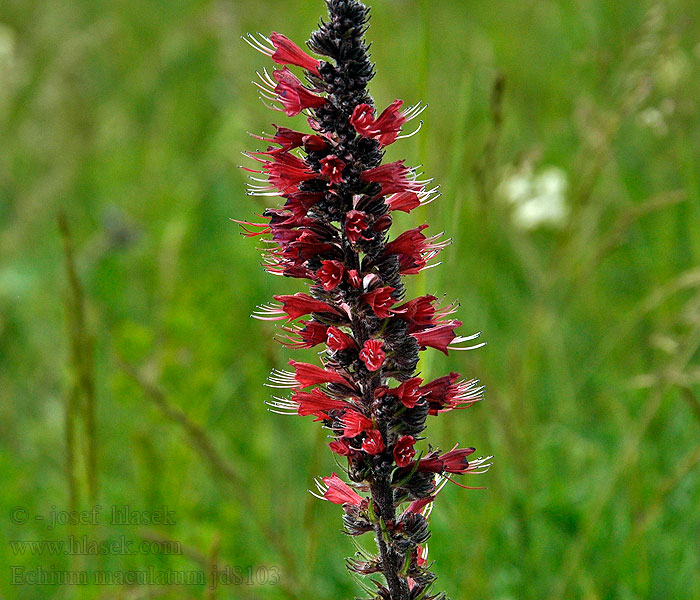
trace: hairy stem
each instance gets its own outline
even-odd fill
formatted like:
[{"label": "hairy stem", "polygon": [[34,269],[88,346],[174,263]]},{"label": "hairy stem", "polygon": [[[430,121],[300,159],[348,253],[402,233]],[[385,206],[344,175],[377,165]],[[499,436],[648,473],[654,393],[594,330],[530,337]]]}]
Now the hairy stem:
[{"label": "hairy stem", "polygon": [[377,507],[379,512],[377,521],[374,525],[377,545],[380,553],[382,564],[382,569],[388,585],[392,600],[408,600],[408,589],[404,582],[398,575],[400,567],[395,559],[397,555],[384,539],[382,523],[394,522],[395,518],[395,511],[393,501],[393,493],[388,475],[376,478],[370,487],[372,499]]}]

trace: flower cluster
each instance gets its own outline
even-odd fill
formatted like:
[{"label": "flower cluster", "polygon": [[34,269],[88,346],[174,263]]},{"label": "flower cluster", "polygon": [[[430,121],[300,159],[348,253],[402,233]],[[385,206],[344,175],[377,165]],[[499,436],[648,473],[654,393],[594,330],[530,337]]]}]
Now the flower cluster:
[{"label": "flower cluster", "polygon": [[[394,211],[409,212],[436,199],[438,192],[402,161],[382,164],[384,148],[400,139],[405,125],[422,113],[421,105],[405,108],[399,99],[379,113],[366,89],[374,71],[364,39],[369,10],[358,0],[326,0],[330,14],[307,43],[312,52],[326,59],[317,60],[281,34],[249,36],[247,41],[281,67],[261,72],[256,83],[266,104],[290,117],[302,114],[307,117],[308,133],[276,125],[273,133],[256,137],[270,145],[264,150],[247,154],[258,163],[251,171],[251,194],[282,198],[281,206],[263,211],[260,222],[242,222],[246,235],[265,237],[264,267],[272,274],[311,280],[308,293],[275,296],[275,302],[257,308],[256,319],[285,322],[282,342],[292,349],[324,346],[321,366],[290,360],[291,370],[273,370],[268,385],[291,391],[269,402],[274,412],[312,416],[331,432],[330,450],[347,461],[347,482],[334,474],[317,480],[318,496],[343,507],[345,532],[353,536],[374,532],[378,548],[377,557],[361,552],[347,564],[360,575],[384,574],[385,584],[373,579],[376,589],[365,588],[372,598],[395,600],[443,598],[429,593],[435,577],[428,568],[425,543],[429,536],[427,518],[437,493],[456,475],[484,472],[489,459],[473,458],[474,448],[454,448],[447,452],[419,449],[428,417],[469,406],[483,397],[479,383],[453,373],[428,382],[416,375],[419,353],[429,347],[445,353],[479,347],[467,345],[479,335],[464,337],[455,332],[463,324],[454,318],[455,304],[441,305],[435,295],[406,300],[402,277],[423,271],[449,242],[425,234],[426,224],[393,236],[389,232]],[[289,67],[301,68],[304,77],[297,77]]]}]

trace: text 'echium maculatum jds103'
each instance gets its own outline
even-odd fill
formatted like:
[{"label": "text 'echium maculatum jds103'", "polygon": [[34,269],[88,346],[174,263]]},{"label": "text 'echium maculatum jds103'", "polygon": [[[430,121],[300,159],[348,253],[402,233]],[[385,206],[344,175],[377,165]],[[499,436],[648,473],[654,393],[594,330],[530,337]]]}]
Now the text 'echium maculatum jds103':
[{"label": "text 'echium maculatum jds103'", "polygon": [[[293,390],[288,397],[276,397],[269,403],[273,411],[314,417],[329,431],[331,452],[347,460],[346,480],[335,474],[317,479],[318,497],[342,506],[344,529],[350,537],[372,532],[376,538],[377,556],[362,548],[346,563],[370,598],[387,600],[442,599],[444,594],[430,594],[435,577],[427,562],[428,519],[434,499],[447,482],[457,483],[454,476],[485,472],[490,457],[472,459],[475,449],[455,446],[447,452],[431,449],[422,436],[428,417],[470,406],[483,397],[478,381],[461,379],[457,372],[426,382],[416,374],[420,351],[432,348],[445,353],[479,347],[469,344],[479,334],[463,338],[454,332],[463,323],[452,318],[456,305],[441,305],[433,295],[406,300],[402,276],[420,273],[447,244],[438,236],[425,236],[426,224],[396,235],[390,231],[394,211],[409,212],[436,199],[438,192],[402,161],[382,164],[385,147],[400,139],[403,127],[423,111],[418,105],[405,109],[399,99],[379,113],[365,87],[375,73],[364,38],[369,10],[357,0],[326,0],[329,16],[307,42],[312,53],[326,58],[317,60],[281,34],[249,36],[246,41],[281,66],[258,74],[262,98],[270,107],[292,117],[304,113],[311,131],[301,132],[277,125],[270,135],[254,136],[271,145],[265,150],[247,154],[260,164],[248,169],[254,182],[249,193],[282,198],[281,207],[265,209],[260,223],[242,222],[245,234],[265,238],[264,267],[272,274],[311,280],[308,293],[275,296],[276,302],[257,308],[256,319],[285,322],[282,343],[291,348],[324,347],[320,366],[290,360],[292,371],[274,370],[268,385]],[[289,68],[303,70],[303,81]]]}]

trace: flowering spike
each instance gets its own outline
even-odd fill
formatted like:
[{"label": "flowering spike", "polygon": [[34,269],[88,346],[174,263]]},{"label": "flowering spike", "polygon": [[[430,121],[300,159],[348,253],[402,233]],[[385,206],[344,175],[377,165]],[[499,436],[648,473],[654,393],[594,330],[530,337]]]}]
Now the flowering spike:
[{"label": "flowering spike", "polygon": [[[275,133],[253,136],[270,145],[264,150],[245,154],[256,163],[250,169],[250,195],[281,198],[280,206],[266,210],[252,221],[239,221],[244,235],[264,240],[263,266],[270,274],[310,280],[308,293],[275,296],[276,302],[258,307],[253,316],[260,320],[285,321],[279,341],[288,348],[324,347],[320,366],[291,360],[292,370],[273,369],[266,386],[290,391],[290,398],[274,396],[267,404],[270,411],[287,415],[311,416],[331,433],[330,450],[347,461],[348,484],[335,474],[316,480],[314,496],[342,506],[345,532],[352,537],[373,532],[377,539],[378,556],[362,550],[346,564],[358,577],[381,574],[385,580],[371,579],[376,589],[360,583],[373,600],[443,600],[430,591],[435,578],[427,561],[428,520],[436,498],[448,481],[465,488],[456,478],[487,471],[492,457],[472,459],[475,449],[454,447],[447,452],[422,447],[427,418],[470,406],[483,398],[483,388],[476,379],[461,379],[457,372],[426,382],[416,372],[420,352],[432,348],[444,352],[474,349],[484,344],[468,345],[480,335],[460,336],[455,331],[463,324],[453,317],[459,305],[441,302],[432,294],[407,300],[403,277],[438,265],[431,261],[452,242],[441,235],[425,235],[426,224],[395,235],[392,231],[395,210],[408,213],[439,198],[439,187],[402,161],[382,163],[385,147],[420,131],[420,124],[404,135],[405,124],[421,115],[427,106],[418,103],[406,108],[400,99],[378,112],[366,86],[375,74],[364,39],[370,11],[358,0],[325,0],[330,14],[307,43],[311,51],[327,60],[317,60],[281,34],[248,36],[245,42],[283,67],[259,72],[255,83],[265,104],[291,117],[304,111],[311,130],[306,133],[275,125]],[[288,66],[305,68],[307,85],[294,75]]]}]

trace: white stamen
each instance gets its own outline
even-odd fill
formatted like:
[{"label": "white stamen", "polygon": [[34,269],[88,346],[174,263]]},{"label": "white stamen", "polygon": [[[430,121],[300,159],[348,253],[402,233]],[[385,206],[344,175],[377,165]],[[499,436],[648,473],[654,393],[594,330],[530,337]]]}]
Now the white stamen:
[{"label": "white stamen", "polygon": [[260,40],[256,39],[254,35],[249,33],[245,36],[240,37],[254,49],[268,56],[272,56],[275,51],[274,47],[269,47],[264,44],[272,45],[271,40],[262,34],[258,33]]},{"label": "white stamen", "polygon": [[295,380],[295,373],[273,369],[268,379],[270,383],[264,383],[265,386],[273,388],[295,388],[299,387],[299,383]]},{"label": "white stamen", "polygon": [[415,105],[409,107],[405,110],[401,112],[406,121],[410,121],[418,116],[427,109],[428,105],[420,102]]},{"label": "white stamen", "polygon": [[397,140],[407,139],[414,136],[415,135],[420,131],[423,125],[422,119],[419,123],[418,127],[412,132],[408,134],[404,134],[396,137]]},{"label": "white stamen", "polygon": [[271,321],[284,319],[286,314],[282,309],[282,305],[270,303],[265,305],[259,305],[256,311],[250,317],[260,320],[266,320]]},{"label": "white stamen", "polygon": [[475,474],[482,474],[487,472],[492,464],[485,462],[493,459],[493,456],[488,456],[486,457],[480,457],[477,459],[469,461],[469,468],[468,473]]}]

